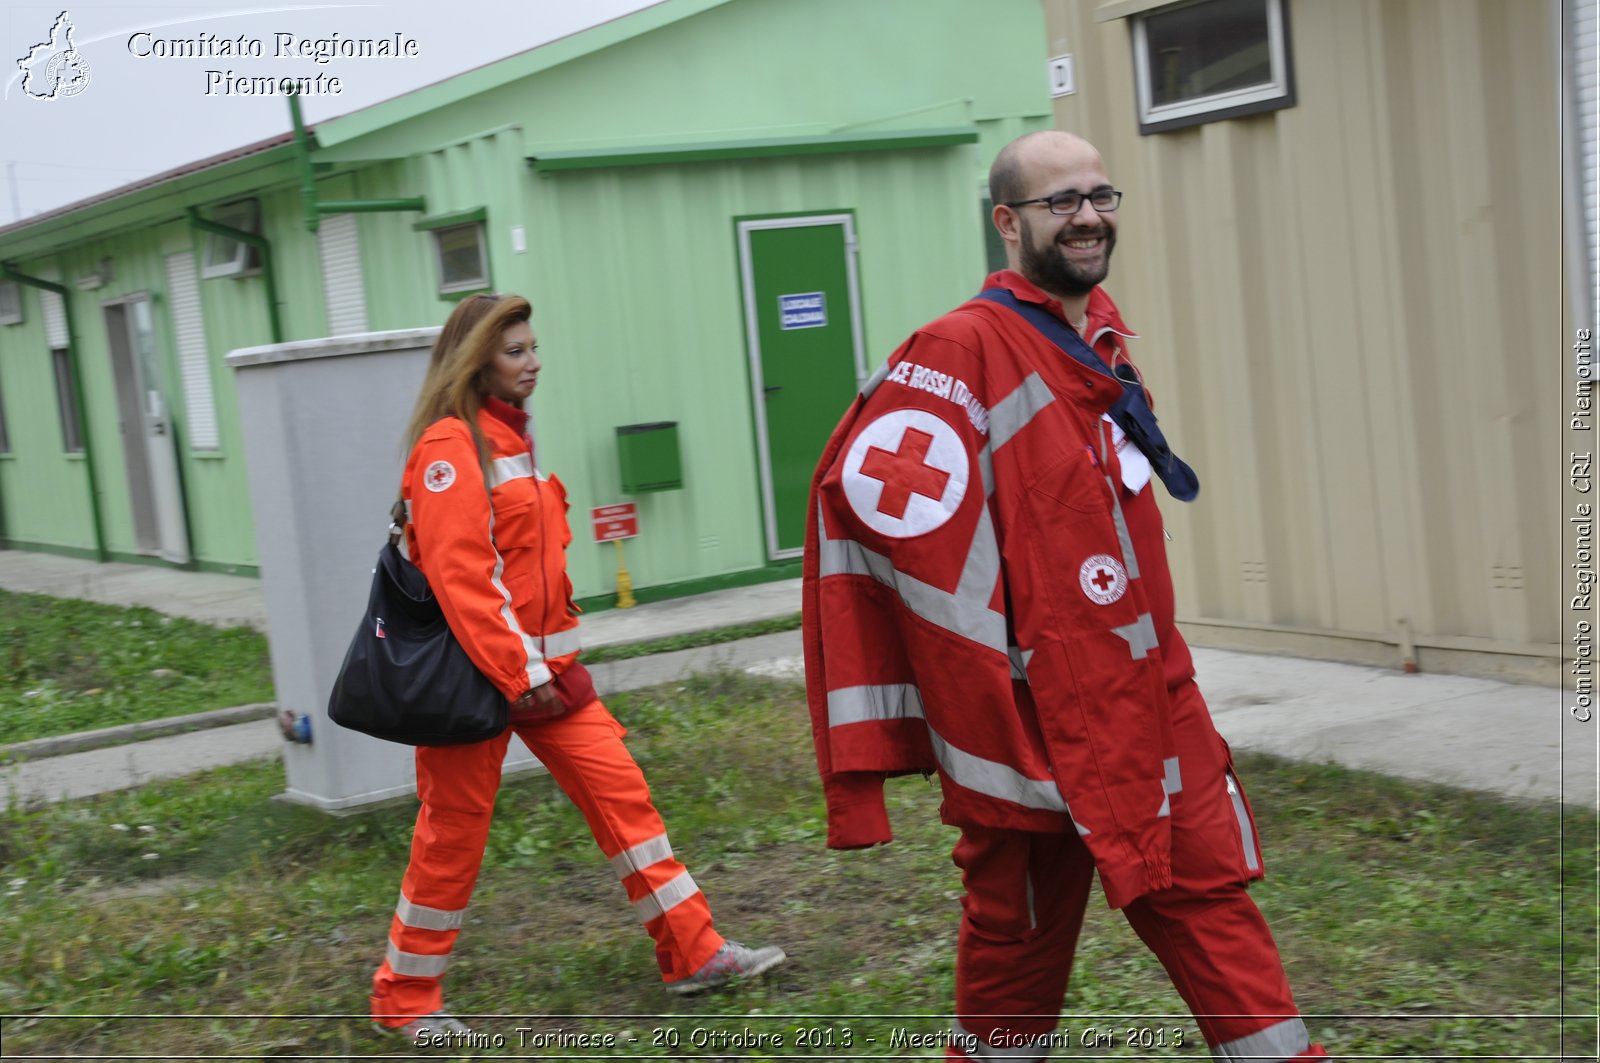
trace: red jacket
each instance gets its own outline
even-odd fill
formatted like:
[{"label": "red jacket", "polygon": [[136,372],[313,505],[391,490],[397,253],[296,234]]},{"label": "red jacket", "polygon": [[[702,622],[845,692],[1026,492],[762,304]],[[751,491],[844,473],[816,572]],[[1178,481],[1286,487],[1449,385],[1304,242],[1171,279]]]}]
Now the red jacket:
[{"label": "red jacket", "polygon": [[[1106,412],[1121,385],[1072,361],[1013,312],[981,300],[967,303],[914,333],[866,388],[832,435],[812,486],[817,519],[808,529],[803,600],[808,697],[830,819],[829,846],[854,847],[890,840],[881,784],[887,775],[938,770],[946,822],[1032,830],[1078,830],[1097,862],[1109,902],[1116,907],[1171,883],[1166,761],[1174,752],[1167,689],[1192,675],[1188,652],[1172,625],[1172,593],[1152,487],[1134,493],[1125,488]],[[1108,362],[1125,359],[1118,335],[1128,335],[1108,295],[1095,290],[1088,333]],[[1021,277],[1006,270],[988,279],[1028,300],[1060,307]]]},{"label": "red jacket", "polygon": [[[475,444],[467,424],[451,416],[428,427],[411,452],[403,478],[410,559],[424,572],[455,636],[476,665],[513,702],[530,689],[575,668],[579,647],[579,625],[565,563],[565,549],[572,537],[566,521],[567,497],[560,481],[535,467],[524,412],[491,397],[477,421],[490,447],[490,486],[487,491]],[[569,708],[581,707],[562,691]]]}]

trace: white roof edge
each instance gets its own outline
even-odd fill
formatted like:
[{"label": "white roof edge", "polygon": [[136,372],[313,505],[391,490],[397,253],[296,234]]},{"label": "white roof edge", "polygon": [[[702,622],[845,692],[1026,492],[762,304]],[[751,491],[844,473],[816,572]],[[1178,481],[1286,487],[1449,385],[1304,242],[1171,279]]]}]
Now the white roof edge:
[{"label": "white roof edge", "polygon": [[293,341],[236,349],[225,356],[225,363],[234,368],[341,356],[423,348],[430,348],[438,334],[442,331],[442,326],[426,327],[354,334]]}]

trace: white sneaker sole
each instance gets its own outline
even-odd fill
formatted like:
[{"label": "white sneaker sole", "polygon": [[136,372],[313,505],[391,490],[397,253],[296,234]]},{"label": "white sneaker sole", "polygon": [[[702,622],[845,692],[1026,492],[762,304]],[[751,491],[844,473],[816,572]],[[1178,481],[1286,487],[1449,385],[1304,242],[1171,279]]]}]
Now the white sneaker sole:
[{"label": "white sneaker sole", "polygon": [[692,978],[668,984],[664,987],[667,992],[677,995],[688,995],[723,987],[759,976],[786,961],[787,955],[780,949],[776,955],[768,958],[749,970],[731,974],[718,981],[712,982],[695,982]]}]

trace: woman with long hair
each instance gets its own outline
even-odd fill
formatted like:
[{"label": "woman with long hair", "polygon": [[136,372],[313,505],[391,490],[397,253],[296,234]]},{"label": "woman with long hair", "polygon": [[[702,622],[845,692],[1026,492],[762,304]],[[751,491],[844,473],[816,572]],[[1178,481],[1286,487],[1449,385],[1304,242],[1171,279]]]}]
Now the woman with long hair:
[{"label": "woman with long hair", "polygon": [[411,559],[425,574],[453,632],[478,668],[496,684],[511,704],[509,728],[494,739],[465,745],[417,747],[416,774],[421,805],[384,960],[374,975],[370,1009],[377,1024],[410,1036],[467,1033],[467,1028],[444,1010],[442,980],[481,865],[504,756],[512,731],[529,747],[583,814],[655,945],[657,961],[668,992],[690,993],[761,973],[786,959],[778,947],[752,949],[723,939],[714,927],[708,904],[684,866],[676,859],[642,773],[621,740],[626,732],[600,702],[579,656],[578,619],[564,565],[569,540],[564,487],[536,466],[524,407],[540,371],[528,300],[516,295],[478,295],[461,301],[441,332],[407,433],[410,452],[403,478],[406,540]]}]

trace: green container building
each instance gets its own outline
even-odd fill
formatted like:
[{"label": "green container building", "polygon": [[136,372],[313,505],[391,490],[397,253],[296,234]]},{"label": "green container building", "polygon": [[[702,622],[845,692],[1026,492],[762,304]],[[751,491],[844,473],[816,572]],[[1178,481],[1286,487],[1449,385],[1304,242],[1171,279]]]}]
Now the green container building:
[{"label": "green container building", "polygon": [[483,289],[527,294],[545,368],[533,405],[538,462],[566,482],[573,502],[570,569],[578,595],[604,605],[613,587],[615,553],[589,541],[589,508],[636,500],[641,534],[628,544],[628,565],[642,599],[796,574],[808,482],[825,438],[860,384],[915,327],[972,294],[994,262],[985,242],[987,166],[1001,143],[1051,122],[1043,15],[1038,0],[670,0],[629,16],[379,104],[0,229],[0,349],[0,536],[9,547],[253,573],[257,558],[232,381],[222,359],[232,349],[290,340],[441,324],[458,298]]}]

